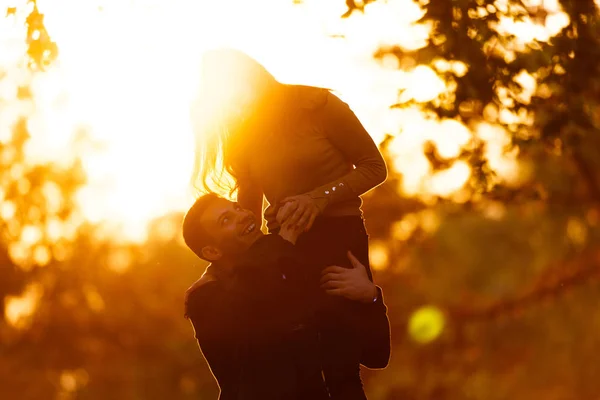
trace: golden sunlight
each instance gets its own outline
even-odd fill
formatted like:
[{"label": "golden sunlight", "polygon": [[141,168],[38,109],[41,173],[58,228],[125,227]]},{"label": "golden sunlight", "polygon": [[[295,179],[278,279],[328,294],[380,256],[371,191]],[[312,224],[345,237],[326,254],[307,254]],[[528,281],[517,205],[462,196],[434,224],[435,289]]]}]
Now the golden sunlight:
[{"label": "golden sunlight", "polygon": [[508,151],[511,140],[509,135],[502,127],[485,123],[477,125],[476,133],[477,137],[486,142],[485,155],[491,168],[503,179],[510,184],[517,184],[525,177],[516,158],[517,154],[515,151]]},{"label": "golden sunlight", "polygon": [[[502,33],[509,33],[515,35],[521,43],[526,43],[534,40],[543,41],[547,41],[565,27],[569,24],[569,16],[562,10],[558,0],[530,0],[523,3],[532,8],[539,7],[543,7],[548,13],[543,22],[535,21],[528,17],[516,19],[516,18],[501,17],[498,26],[498,31]],[[500,0],[495,3],[501,9],[506,7],[506,0]]]},{"label": "golden sunlight", "polygon": [[462,188],[470,176],[471,172],[470,166],[464,161],[456,161],[449,169],[435,173],[428,181],[428,188],[430,193],[442,196],[447,196]]},{"label": "golden sunlight", "polygon": [[397,240],[402,241],[406,240],[411,237],[411,236],[418,227],[418,216],[414,213],[410,213],[406,215],[400,220],[394,223],[391,230],[393,238]]},{"label": "golden sunlight", "polygon": [[[28,127],[32,136],[26,152],[31,163],[50,161],[68,163],[80,156],[89,181],[76,196],[84,217],[91,222],[107,221],[119,229],[117,233],[130,240],[145,240],[148,220],[170,211],[185,209],[193,199],[189,184],[193,158],[193,140],[188,108],[197,88],[200,57],[205,50],[221,45],[236,47],[259,59],[280,81],[323,86],[334,89],[348,102],[378,143],[387,132],[396,136],[391,148],[395,156],[392,167],[403,174],[402,190],[407,194],[434,193],[447,195],[461,187],[469,174],[467,165],[459,164],[427,181],[432,169],[420,150],[427,139],[433,141],[443,157],[454,157],[471,136],[469,130],[456,121],[431,122],[425,119],[419,109],[390,110],[389,106],[398,101],[398,88],[406,88],[405,95],[420,101],[434,98],[447,88],[431,68],[420,66],[409,72],[400,72],[392,62],[376,62],[371,55],[381,45],[400,44],[407,49],[421,48],[426,42],[428,27],[414,24],[424,13],[413,0],[396,0],[367,4],[364,13],[354,13],[347,19],[338,18],[345,10],[344,0],[326,2],[307,0],[298,5],[280,0],[199,2],[190,0],[131,2],[116,1],[38,0],[38,7],[45,16],[46,28],[60,48],[59,59],[46,73],[37,75],[31,86],[36,105],[14,101],[11,109],[4,110],[0,130],[0,140],[6,138],[19,112],[31,115]],[[4,65],[15,65],[24,52],[24,28],[15,15],[0,20],[0,61]],[[551,9],[546,26],[541,27],[530,22],[503,21],[500,28],[520,34],[525,40],[549,36],[565,23],[562,11]],[[1,80],[0,91],[4,97],[14,98],[18,87],[27,77],[17,68],[7,71],[9,79]],[[515,164],[504,162],[497,146],[489,151],[497,160],[496,165],[510,175]],[[11,215],[11,204],[3,203],[0,208],[3,217]],[[92,141],[80,140],[86,134]]]},{"label": "golden sunlight", "polygon": [[369,254],[370,264],[373,270],[378,271],[387,269],[389,265],[389,250],[384,242],[374,240],[369,242]]},{"label": "golden sunlight", "polygon": [[30,318],[33,314],[41,297],[42,293],[41,285],[30,285],[21,296],[7,296],[5,302],[5,307],[4,314],[9,325],[15,328],[20,329],[27,327],[30,322]]},{"label": "golden sunlight", "polygon": [[[346,20],[338,18],[344,10],[344,1],[330,2],[329,8],[311,1],[298,6],[284,2],[269,0],[255,2],[229,1],[202,3],[185,0],[170,2],[82,2],[71,0],[59,2],[40,0],[37,5],[45,17],[46,27],[60,47],[60,58],[49,71],[36,77],[32,89],[36,103],[29,126],[32,136],[27,152],[30,162],[57,161],[67,163],[76,156],[82,156],[89,183],[77,195],[84,217],[93,222],[108,221],[121,227],[120,231],[127,239],[144,240],[149,219],[168,211],[186,207],[193,197],[188,185],[193,157],[192,135],[189,118],[189,103],[196,89],[200,55],[207,49],[220,45],[228,45],[242,49],[262,62],[282,81],[333,87],[355,110],[377,141],[381,140],[386,129],[394,125],[389,118],[381,118],[396,99],[399,73],[378,65],[370,56],[379,44],[401,42],[408,47],[420,47],[428,34],[421,26],[411,35],[412,23],[423,13],[412,1],[396,0],[388,6],[370,5],[365,14],[357,14]],[[22,52],[22,26],[17,26],[15,18],[2,19],[0,30],[12,33],[0,42],[1,53],[15,61]],[[431,96],[432,88],[412,88],[415,97]],[[86,146],[75,143],[79,133],[90,135],[92,143]],[[328,36],[338,29],[347,36],[346,40]],[[416,69],[415,75],[430,76],[430,69]],[[1,127],[3,135],[10,129],[8,124]]]}]

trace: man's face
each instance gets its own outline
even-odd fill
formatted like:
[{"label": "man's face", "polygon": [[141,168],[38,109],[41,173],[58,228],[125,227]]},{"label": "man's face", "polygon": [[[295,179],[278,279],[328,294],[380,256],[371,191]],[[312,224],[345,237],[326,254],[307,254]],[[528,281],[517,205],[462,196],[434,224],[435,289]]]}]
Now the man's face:
[{"label": "man's face", "polygon": [[245,251],[263,234],[260,229],[260,223],[251,211],[243,209],[237,204],[224,199],[216,199],[207,208],[203,214],[199,222],[204,228],[215,240],[215,246],[205,246],[202,250],[205,257],[214,261],[218,260],[227,259],[232,260],[237,255]]}]

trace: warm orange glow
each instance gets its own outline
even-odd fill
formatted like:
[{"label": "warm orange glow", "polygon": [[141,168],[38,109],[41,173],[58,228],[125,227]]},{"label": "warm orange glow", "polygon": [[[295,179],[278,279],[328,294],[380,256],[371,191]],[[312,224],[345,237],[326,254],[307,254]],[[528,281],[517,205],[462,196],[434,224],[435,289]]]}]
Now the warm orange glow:
[{"label": "warm orange glow", "polygon": [[440,218],[432,209],[427,209],[419,212],[420,225],[421,229],[430,234],[436,231],[441,223]]},{"label": "warm orange glow", "polygon": [[[529,0],[522,2],[529,7],[538,7],[543,6],[548,13],[545,24],[534,23],[530,18],[517,19],[505,17],[501,18],[498,28],[498,32],[514,34],[520,43],[526,43],[534,40],[547,41],[569,23],[568,15],[562,11],[558,0]],[[500,10],[506,9],[507,0],[499,0],[495,3]]]},{"label": "warm orange glow", "polygon": [[34,313],[42,294],[41,286],[37,285],[30,285],[21,296],[7,296],[5,302],[5,309],[4,311],[7,322],[15,328],[20,329],[27,327],[31,321],[30,318]]},{"label": "warm orange glow", "polygon": [[449,169],[435,173],[430,179],[428,183],[429,191],[434,194],[442,196],[448,196],[453,193],[462,188],[470,176],[471,170],[469,165],[464,161],[456,161]]},{"label": "warm orange glow", "polygon": [[577,218],[573,217],[568,220],[567,227],[567,237],[576,245],[580,246],[585,245],[588,234],[588,229],[584,222]]},{"label": "warm orange glow", "polygon": [[[398,61],[393,59],[380,63],[371,58],[379,45],[399,44],[408,50],[424,46],[430,27],[413,23],[424,14],[414,1],[398,0],[368,4],[364,13],[354,13],[348,20],[338,18],[345,10],[345,0],[328,1],[306,0],[299,5],[284,1],[264,0],[251,2],[243,0],[148,2],[95,2],[38,0],[38,7],[45,16],[46,27],[61,49],[59,59],[48,72],[36,76],[32,84],[35,106],[22,101],[9,101],[0,118],[0,140],[6,139],[15,120],[22,113],[32,115],[28,126],[33,137],[26,150],[30,162],[53,161],[68,163],[77,155],[82,156],[89,183],[77,195],[84,217],[91,222],[110,221],[126,239],[143,240],[146,236],[146,224],[151,218],[174,209],[185,209],[193,198],[188,185],[193,157],[193,140],[188,110],[198,84],[200,55],[207,49],[225,44],[242,49],[260,61],[281,81],[333,87],[352,107],[377,142],[387,133],[398,134],[392,147],[397,157],[392,166],[404,175],[402,191],[415,195],[433,193],[448,195],[460,188],[469,174],[467,165],[459,164],[431,178],[431,167],[420,151],[425,140],[434,140],[442,156],[453,157],[470,138],[470,132],[457,121],[434,122],[425,120],[418,110],[388,110],[389,106],[397,101],[397,89],[405,88],[405,96],[421,101],[433,99],[447,88],[430,67],[421,66],[408,73],[397,70]],[[550,13],[545,26],[527,21],[502,20],[498,29],[517,34],[522,41],[547,39],[568,21],[554,1],[545,1]],[[15,66],[25,52],[24,29],[19,15],[0,19],[0,66]],[[0,82],[0,97],[14,99],[18,85],[28,79],[23,69],[9,68],[5,79]],[[503,176],[515,176],[516,163],[504,160],[498,145],[490,146],[489,153]],[[51,208],[57,209],[62,201],[55,187],[46,189]],[[0,208],[2,218],[11,219],[15,205],[2,201]],[[47,234],[56,238],[62,229],[56,222],[47,225]],[[88,133],[95,142],[84,145],[77,139],[80,132]],[[447,67],[464,74],[465,66],[452,64]],[[11,249],[15,257],[22,257],[25,247]],[[29,243],[35,238],[32,230],[23,239]],[[45,250],[37,250],[39,260],[44,261]],[[26,0],[18,0],[16,5],[26,4]]]},{"label": "warm orange glow", "polygon": [[0,206],[0,217],[5,220],[10,220],[14,215],[16,211],[16,208],[14,203],[9,201],[4,201]]},{"label": "warm orange glow", "polygon": [[105,306],[104,300],[95,287],[91,286],[86,286],[84,289],[84,293],[87,303],[91,310],[98,312],[103,311]]},{"label": "warm orange glow", "polygon": [[421,65],[405,75],[405,81],[402,86],[407,88],[402,97],[402,100],[406,100],[413,99],[419,102],[426,102],[435,99],[445,88],[445,82],[429,67]]},{"label": "warm orange glow", "polygon": [[385,243],[377,241],[371,241],[369,244],[369,259],[370,265],[374,271],[383,270],[387,269],[389,265],[389,250]]},{"label": "warm orange glow", "polygon": [[519,165],[516,159],[517,155],[515,151],[507,151],[510,144],[510,138],[507,132],[501,127],[484,123],[477,126],[477,136],[481,139],[486,142],[486,148],[485,155],[490,165],[498,174],[501,177],[509,183],[516,184],[523,178]]},{"label": "warm orange glow", "polygon": [[109,255],[108,262],[108,268],[118,273],[125,272],[129,267],[132,261],[132,256],[129,251],[125,248],[120,248],[115,250]]},{"label": "warm orange glow", "polygon": [[66,370],[62,371],[59,377],[59,386],[61,390],[61,398],[67,398],[71,397],[73,392],[75,392],[79,389],[87,384],[89,380],[89,376],[87,372],[81,368],[77,370]]}]

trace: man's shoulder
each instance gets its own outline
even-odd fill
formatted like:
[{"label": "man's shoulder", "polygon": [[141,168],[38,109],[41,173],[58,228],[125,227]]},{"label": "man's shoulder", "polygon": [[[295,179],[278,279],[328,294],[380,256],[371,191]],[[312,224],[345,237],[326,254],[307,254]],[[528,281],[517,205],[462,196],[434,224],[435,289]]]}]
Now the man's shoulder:
[{"label": "man's shoulder", "polygon": [[209,273],[204,273],[202,277],[192,284],[186,291],[186,295],[196,291],[197,290],[207,286],[206,285],[212,282],[216,282],[218,280],[217,279],[214,275]]},{"label": "man's shoulder", "polygon": [[185,304],[186,316],[190,315],[189,314],[190,307],[195,307],[203,297],[210,296],[213,291],[219,290],[218,280],[214,275],[209,273],[205,273],[202,277],[195,282],[186,290],[185,295]]}]

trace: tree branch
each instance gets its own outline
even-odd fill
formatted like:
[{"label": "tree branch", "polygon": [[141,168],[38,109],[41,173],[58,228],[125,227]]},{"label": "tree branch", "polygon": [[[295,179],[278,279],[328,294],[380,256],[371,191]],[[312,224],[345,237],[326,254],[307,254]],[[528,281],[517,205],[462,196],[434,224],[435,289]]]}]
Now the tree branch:
[{"label": "tree branch", "polygon": [[[454,309],[450,310],[451,319],[459,323],[478,322],[497,318],[501,316],[513,314],[546,299],[557,297],[569,289],[584,284],[600,274],[600,251],[596,248],[582,252],[580,256],[565,265],[547,269],[530,290],[518,298],[500,302],[486,308],[478,310],[474,309]],[[556,277],[557,273],[561,276]]]}]

